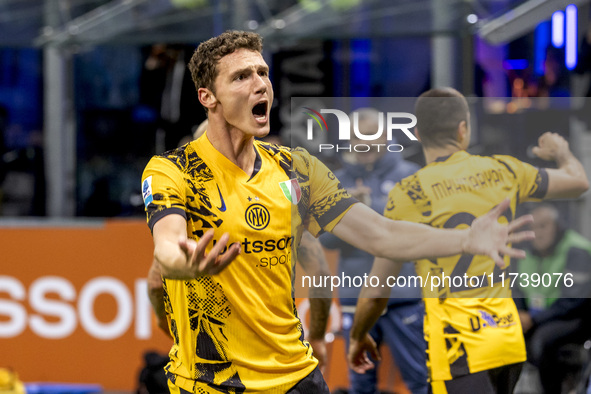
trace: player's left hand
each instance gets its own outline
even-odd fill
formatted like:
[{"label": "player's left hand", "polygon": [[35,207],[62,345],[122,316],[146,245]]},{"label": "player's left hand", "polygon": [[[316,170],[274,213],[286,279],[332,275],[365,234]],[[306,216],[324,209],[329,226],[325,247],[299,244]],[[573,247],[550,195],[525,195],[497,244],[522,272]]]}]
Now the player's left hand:
[{"label": "player's left hand", "polygon": [[468,236],[462,248],[463,253],[479,255],[486,255],[492,258],[499,267],[504,268],[505,263],[501,255],[516,258],[524,258],[526,254],[523,250],[510,247],[507,244],[522,242],[528,240],[534,239],[535,235],[533,231],[515,231],[523,226],[534,221],[532,215],[524,215],[510,222],[508,225],[499,223],[498,220],[504,211],[510,206],[510,199],[506,199],[484,215],[475,219],[472,223]]},{"label": "player's left hand", "polygon": [[348,352],[348,362],[351,369],[357,373],[362,374],[376,367],[373,361],[369,358],[368,353],[374,360],[380,361],[381,359],[376,343],[370,335],[366,334],[362,340],[356,340],[352,338],[350,340]]}]

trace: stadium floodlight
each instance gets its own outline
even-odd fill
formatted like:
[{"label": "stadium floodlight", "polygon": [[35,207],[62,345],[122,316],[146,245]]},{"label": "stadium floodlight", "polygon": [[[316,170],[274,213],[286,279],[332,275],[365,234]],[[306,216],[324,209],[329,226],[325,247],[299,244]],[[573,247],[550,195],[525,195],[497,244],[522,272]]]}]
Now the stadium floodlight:
[{"label": "stadium floodlight", "polygon": [[552,15],[551,24],[552,22],[552,42],[553,46],[557,48],[561,48],[564,44],[564,11],[555,11]]},{"label": "stadium floodlight", "polygon": [[576,67],[577,61],[577,52],[578,48],[577,37],[577,21],[578,13],[577,6],[573,4],[566,7],[566,37],[565,60],[566,67],[570,70],[572,70]]}]

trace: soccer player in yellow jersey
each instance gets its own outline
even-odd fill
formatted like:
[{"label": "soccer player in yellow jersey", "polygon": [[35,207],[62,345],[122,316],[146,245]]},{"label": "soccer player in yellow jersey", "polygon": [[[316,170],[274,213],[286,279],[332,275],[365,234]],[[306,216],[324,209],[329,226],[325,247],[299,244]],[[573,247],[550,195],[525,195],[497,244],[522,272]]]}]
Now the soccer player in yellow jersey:
[{"label": "soccer player in yellow jersey", "polygon": [[[539,169],[509,156],[480,157],[466,152],[470,139],[470,117],[468,105],[464,97],[452,88],[428,90],[417,99],[415,110],[417,119],[416,136],[421,141],[427,165],[415,174],[402,180],[392,189],[384,215],[395,220],[406,220],[429,225],[435,228],[463,228],[469,226],[474,219],[496,206],[509,196],[512,203],[503,215],[508,221],[514,217],[517,203],[552,198],[577,197],[587,190],[589,185],[583,166],[572,154],[565,139],[554,133],[543,133],[533,151],[541,159],[555,161],[558,168]],[[433,393],[511,393],[527,356],[518,314],[507,282],[501,282],[509,260],[503,270],[486,256],[459,255],[417,261],[417,273],[430,285],[433,277],[449,278],[434,289],[423,287],[426,314],[424,326],[425,336],[428,342],[428,363]],[[354,321],[348,358],[353,368],[360,373],[373,366],[365,351],[378,358],[375,346],[367,333],[380,314],[387,302],[381,289],[362,289]],[[392,261],[376,258],[371,275],[387,276],[394,273]],[[484,281],[466,281],[470,277],[484,278]]]},{"label": "soccer player in yellow jersey", "polygon": [[263,58],[261,37],[255,33],[234,31],[224,33],[200,44],[189,64],[200,102],[208,113],[209,127],[204,135],[180,148],[151,158],[142,177],[142,188],[148,223],[154,238],[154,256],[159,265],[164,283],[165,310],[174,341],[166,369],[171,393],[329,393],[328,389],[302,331],[293,300],[294,251],[305,227],[314,235],[328,230],[355,246],[376,255],[392,259],[410,260],[466,253],[484,254],[502,263],[500,255],[523,256],[524,252],[510,247],[508,243],[531,238],[531,232],[514,232],[529,220],[528,216],[503,226],[497,219],[508,205],[507,201],[474,221],[470,228],[442,230],[423,225],[387,219],[351,198],[327,167],[302,149],[291,149],[254,140],[269,133],[269,117],[273,96],[268,67]]}]

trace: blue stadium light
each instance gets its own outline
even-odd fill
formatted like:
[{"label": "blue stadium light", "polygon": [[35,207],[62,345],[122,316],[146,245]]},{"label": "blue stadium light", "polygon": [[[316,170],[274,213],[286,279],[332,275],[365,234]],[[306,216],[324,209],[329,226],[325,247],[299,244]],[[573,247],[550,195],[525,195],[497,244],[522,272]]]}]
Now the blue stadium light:
[{"label": "blue stadium light", "polygon": [[529,62],[525,59],[508,59],[503,61],[503,68],[507,70],[523,70],[528,68],[529,64]]},{"label": "blue stadium light", "polygon": [[564,27],[565,29],[564,22],[564,11],[557,11],[552,14],[552,45],[556,48],[561,48],[564,44]]},{"label": "blue stadium light", "polygon": [[551,31],[552,25],[551,21],[543,21],[535,28],[534,49],[534,57],[532,65],[536,76],[540,76],[544,74],[545,66],[546,52],[549,45],[551,45]]},{"label": "blue stadium light", "polygon": [[574,69],[577,64],[577,12],[578,14],[577,6],[573,4],[566,7],[566,38],[565,61],[566,67],[570,70]]}]

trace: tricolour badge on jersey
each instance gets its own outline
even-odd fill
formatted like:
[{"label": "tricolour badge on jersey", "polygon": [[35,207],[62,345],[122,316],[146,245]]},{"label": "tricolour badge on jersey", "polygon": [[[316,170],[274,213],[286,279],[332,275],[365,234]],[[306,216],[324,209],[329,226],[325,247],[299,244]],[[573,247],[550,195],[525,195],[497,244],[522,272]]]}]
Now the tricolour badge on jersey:
[{"label": "tricolour badge on jersey", "polygon": [[284,195],[291,203],[296,204],[300,201],[301,197],[301,189],[299,183],[296,179],[291,179],[288,181],[280,182],[279,184],[282,191]]},{"label": "tricolour badge on jersey", "polygon": [[145,206],[147,207],[149,203],[153,201],[152,186],[151,187],[152,180],[152,176],[150,176],[144,180],[142,184],[142,194]]}]

